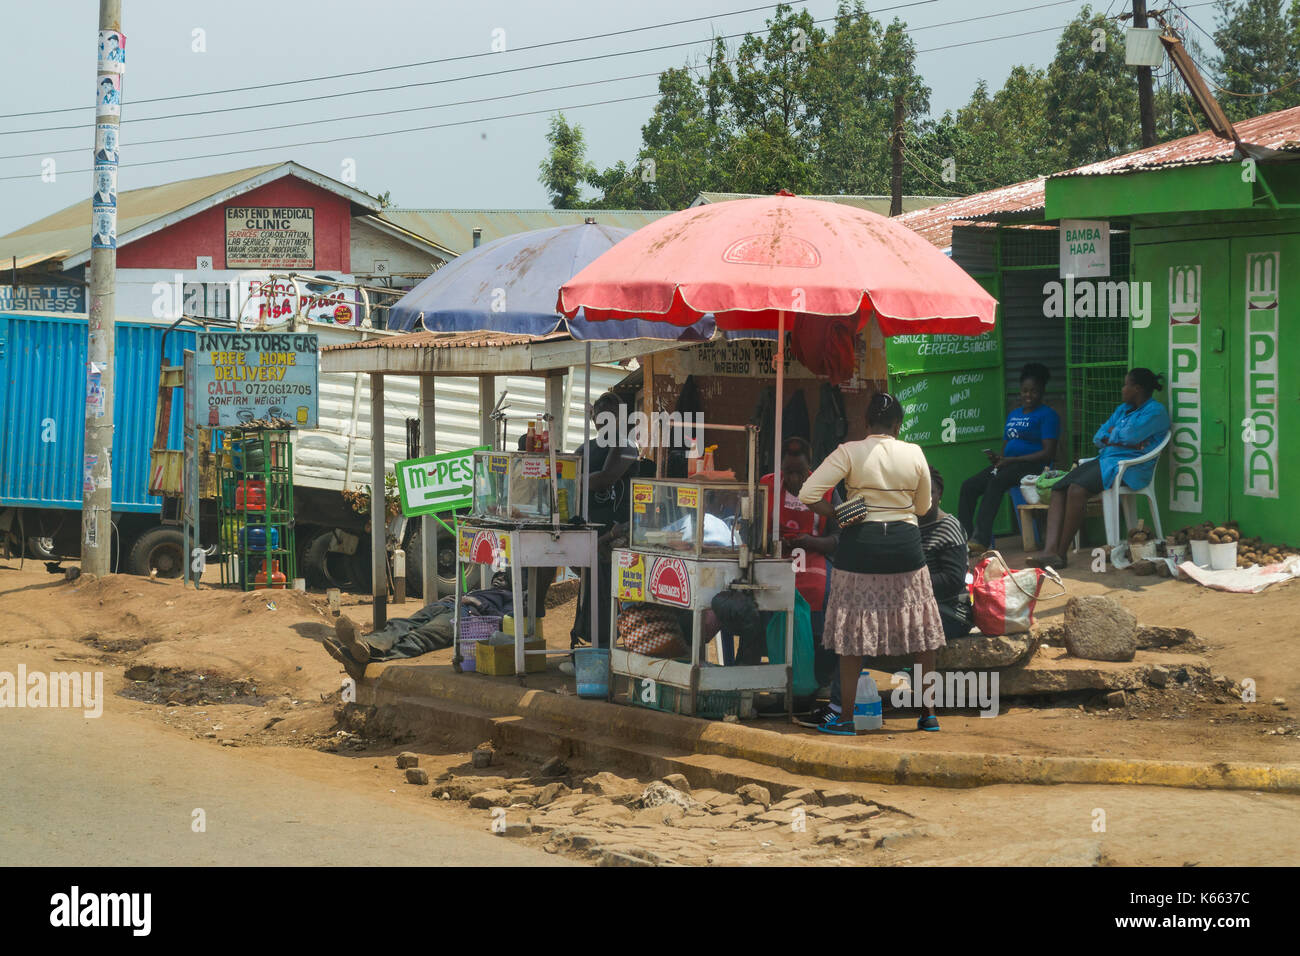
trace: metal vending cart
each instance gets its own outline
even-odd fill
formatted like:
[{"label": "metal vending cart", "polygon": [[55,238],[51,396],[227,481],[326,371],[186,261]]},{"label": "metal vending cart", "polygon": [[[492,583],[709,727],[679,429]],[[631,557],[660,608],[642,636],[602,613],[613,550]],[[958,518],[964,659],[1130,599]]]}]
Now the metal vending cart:
[{"label": "metal vending cart", "polygon": [[[510,567],[513,599],[514,637],[514,670],[521,684],[525,682],[528,655],[569,654],[570,650],[527,649],[527,636],[537,633],[537,567],[576,567],[591,575],[593,588],[599,584],[596,579],[598,528],[586,525],[583,512],[585,476],[579,456],[556,454],[553,449],[548,452],[482,451],[474,453],[473,504],[471,514],[458,525],[456,606],[459,610],[463,579],[462,564],[487,566],[498,571]],[[460,614],[454,615],[453,667],[461,671]],[[524,608],[522,571],[527,570],[529,606]],[[597,601],[591,601],[592,634],[596,634]]]},{"label": "metal vending cart", "polygon": [[[757,485],[755,448],[756,429],[751,426],[704,425],[706,429],[748,432],[748,482],[720,482],[689,479],[635,479],[632,483],[629,548],[613,550],[611,628],[611,674],[635,681],[649,680],[678,689],[681,713],[702,714],[702,696],[714,692],[784,691],[788,714],[792,715],[792,658],[794,629],[795,575],[791,559],[769,556],[767,489]],[[712,666],[705,661],[702,617],[715,595],[729,588],[751,592],[760,611],[786,612],[785,657],[781,664]],[[692,620],[690,661],[647,656],[617,646],[619,602],[646,602],[689,611]]]}]

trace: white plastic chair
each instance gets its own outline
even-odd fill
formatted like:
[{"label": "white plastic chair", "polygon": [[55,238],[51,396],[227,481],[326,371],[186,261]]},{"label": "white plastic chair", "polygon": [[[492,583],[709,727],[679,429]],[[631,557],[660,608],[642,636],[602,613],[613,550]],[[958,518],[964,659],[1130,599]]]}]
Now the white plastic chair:
[{"label": "white plastic chair", "polygon": [[[1154,522],[1157,540],[1164,540],[1156,494],[1154,490],[1154,470],[1150,482],[1142,489],[1133,489],[1123,484],[1123,475],[1127,468],[1157,458],[1171,440],[1170,431],[1161,442],[1151,450],[1138,457],[1120,461],[1114,482],[1110,488],[1103,489],[1101,496],[1107,541],[1112,548],[1123,543],[1119,519],[1122,505],[1125,522],[1130,529],[1136,526],[1138,520],[1136,502],[1136,495],[1145,496]],[[1080,460],[1079,465],[1095,460],[1095,457]],[[1077,535],[1074,548],[1078,549]]]}]

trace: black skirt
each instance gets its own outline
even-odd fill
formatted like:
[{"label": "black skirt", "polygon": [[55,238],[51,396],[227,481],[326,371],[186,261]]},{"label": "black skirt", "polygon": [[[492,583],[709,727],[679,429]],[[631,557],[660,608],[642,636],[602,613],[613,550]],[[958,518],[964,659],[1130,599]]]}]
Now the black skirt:
[{"label": "black skirt", "polygon": [[919,527],[914,523],[902,521],[887,522],[867,521],[843,530],[832,560],[834,569],[865,574],[894,574],[916,571],[926,566]]}]

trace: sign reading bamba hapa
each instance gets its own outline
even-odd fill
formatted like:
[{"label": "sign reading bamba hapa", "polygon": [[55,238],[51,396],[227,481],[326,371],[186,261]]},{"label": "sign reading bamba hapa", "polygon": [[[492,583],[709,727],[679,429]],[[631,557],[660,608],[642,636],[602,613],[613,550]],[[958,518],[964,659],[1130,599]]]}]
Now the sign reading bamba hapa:
[{"label": "sign reading bamba hapa", "polygon": [[226,268],[273,269],[314,268],[314,209],[310,207],[227,207],[225,222],[226,252]]}]

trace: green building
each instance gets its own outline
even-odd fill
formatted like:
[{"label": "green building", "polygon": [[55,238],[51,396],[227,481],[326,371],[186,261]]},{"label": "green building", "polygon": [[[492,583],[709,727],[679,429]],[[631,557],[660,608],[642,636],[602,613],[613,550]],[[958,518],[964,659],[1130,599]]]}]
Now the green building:
[{"label": "green building", "polygon": [[[1285,478],[1296,488],[1300,461],[1285,440],[1300,426],[1300,113],[1299,107],[1237,123],[1241,146],[1207,132],[1048,177],[905,215],[902,220],[941,246],[947,237],[952,257],[1000,300],[998,327],[983,344],[917,336],[887,345],[891,388],[911,407],[906,429],[948,477],[944,507],[954,510],[960,479],[985,465],[980,449],[999,444],[1004,413],[1018,401],[1018,372],[1024,361],[1043,361],[1054,373],[1047,400],[1060,412],[1064,429],[1059,466],[1095,454],[1090,437],[1118,403],[1126,368],[1143,365],[1165,375],[1166,389],[1156,396],[1169,410],[1174,433],[1154,478],[1166,533],[1199,520],[1238,520],[1245,534],[1300,545],[1300,511],[1283,493]],[[1004,508],[998,532],[1012,531],[1010,508]],[[1086,279],[1063,276],[1081,265]],[[948,435],[937,427],[947,417]]]}]

